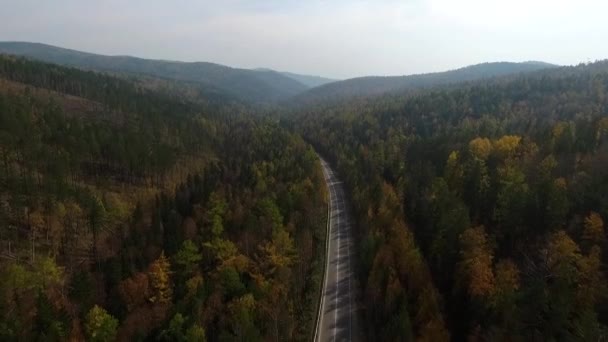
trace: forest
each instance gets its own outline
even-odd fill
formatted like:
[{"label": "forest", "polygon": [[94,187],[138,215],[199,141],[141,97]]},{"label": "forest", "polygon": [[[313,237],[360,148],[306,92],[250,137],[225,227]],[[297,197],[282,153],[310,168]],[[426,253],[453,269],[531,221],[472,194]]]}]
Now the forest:
[{"label": "forest", "polygon": [[444,73],[421,77],[423,88],[410,85],[381,94],[348,94],[343,98],[310,97],[308,101],[257,106],[175,79],[84,70],[0,54],[0,332],[0,341],[299,341],[312,340],[325,265],[328,212],[328,193],[319,159],[320,154],[335,168],[347,191],[356,244],[356,263],[363,327],[367,341],[598,341],[608,338],[608,291],[605,274],[608,251],[604,221],[608,219],[608,61],[565,67],[531,64],[515,65],[523,72],[510,72],[512,65],[490,78],[479,77],[478,69],[459,69],[459,83],[443,82]]},{"label": "forest", "polygon": [[237,105],[212,101],[189,101],[123,78],[0,55],[0,269],[0,341],[138,341],[226,341],[305,340],[310,338],[319,288],[327,204],[321,168],[314,150],[296,135],[279,126],[275,121],[258,117]]},{"label": "forest", "polygon": [[608,337],[607,289],[604,270],[608,258],[604,220],[608,214],[608,63],[603,61],[410,92],[373,97],[360,97],[336,104],[320,102],[305,108],[297,108],[286,121],[286,125],[299,132],[336,166],[347,185],[355,214],[364,310],[368,338],[386,341],[599,341]]}]

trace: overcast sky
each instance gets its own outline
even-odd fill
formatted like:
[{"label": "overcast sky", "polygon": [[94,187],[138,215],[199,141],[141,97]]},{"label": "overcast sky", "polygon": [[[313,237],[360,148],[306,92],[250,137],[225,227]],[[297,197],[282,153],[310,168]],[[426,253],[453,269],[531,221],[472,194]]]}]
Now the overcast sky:
[{"label": "overcast sky", "polygon": [[342,78],[365,75],[397,75],[447,70],[479,62],[540,60],[560,64],[574,64],[608,58],[608,0],[328,0],[9,0],[0,0],[0,40],[34,41],[103,54],[127,54],[141,57],[193,61],[209,61],[237,67],[266,67],[280,70]]}]

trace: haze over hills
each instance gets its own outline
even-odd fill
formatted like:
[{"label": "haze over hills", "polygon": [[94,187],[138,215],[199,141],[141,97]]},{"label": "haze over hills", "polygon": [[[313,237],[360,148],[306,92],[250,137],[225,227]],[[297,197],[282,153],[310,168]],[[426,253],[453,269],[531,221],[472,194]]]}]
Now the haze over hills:
[{"label": "haze over hills", "polygon": [[73,67],[103,71],[145,75],[197,84],[204,89],[200,92],[216,97],[230,98],[251,103],[273,103],[294,99],[301,103],[359,96],[367,96],[385,93],[394,93],[411,89],[429,87],[551,68],[557,65],[533,61],[519,63],[505,62],[483,63],[443,72],[402,76],[366,76],[339,81],[318,76],[305,75],[288,72],[280,72],[265,68],[253,69],[241,69],[208,62],[184,62],[146,59],[128,56],[108,56],[83,52],[39,43],[19,42],[0,42],[0,53],[12,54]]},{"label": "haze over hills", "polygon": [[319,76],[305,75],[288,72],[280,72],[280,73],[297,81],[312,88],[335,82],[340,80],[327,78]]},{"label": "haze over hills", "polygon": [[278,72],[270,70],[254,70],[234,68],[207,62],[196,62],[192,63],[160,60],[153,60],[127,56],[108,56],[89,53],[37,43],[19,42],[0,42],[0,53],[18,55],[53,63],[87,69],[105,71],[152,75],[158,77],[190,82],[196,82],[214,92],[218,91],[247,102],[258,103],[274,102],[293,96],[306,90],[308,86]]},{"label": "haze over hills", "polygon": [[[318,87],[319,86],[330,83],[340,81],[339,79],[333,79],[320,76],[312,75],[307,75],[289,72],[281,71],[277,71],[281,74],[285,76],[293,79],[305,85],[310,88]],[[257,68],[253,70],[260,71],[276,71],[272,69],[266,68]]]},{"label": "haze over hills", "polygon": [[314,88],[298,96],[298,101],[307,102],[318,100],[342,98],[348,97],[376,95],[384,93],[394,93],[410,89],[429,87],[488,78],[557,67],[553,64],[535,61],[518,63],[504,62],[483,63],[443,72],[401,76],[369,76],[349,79],[328,84]]}]

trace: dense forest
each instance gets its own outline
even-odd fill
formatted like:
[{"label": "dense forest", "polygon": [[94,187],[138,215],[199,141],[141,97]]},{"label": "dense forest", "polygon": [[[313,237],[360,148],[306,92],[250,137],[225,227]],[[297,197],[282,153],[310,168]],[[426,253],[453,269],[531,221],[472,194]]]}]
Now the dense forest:
[{"label": "dense forest", "polygon": [[608,218],[608,63],[604,61],[462,84],[413,93],[354,99],[337,105],[320,102],[305,108],[299,108],[285,123],[300,133],[335,165],[348,187],[358,228],[359,267],[368,339],[387,341],[419,340],[424,341],[523,341],[536,340],[591,341],[604,340],[608,335],[607,289],[604,271],[608,258],[604,220]]},{"label": "dense forest", "polygon": [[322,172],[315,152],[302,139],[270,120],[252,114],[242,107],[208,100],[191,102],[170,92],[158,92],[138,83],[106,75],[0,55],[0,308],[0,341],[123,340],[209,341],[304,340],[310,338],[319,290],[327,206]]},{"label": "dense forest", "polygon": [[344,182],[354,223],[363,329],[370,341],[587,341],[608,339],[608,291],[605,274],[608,251],[604,220],[608,220],[608,61],[559,68],[536,63],[518,65],[490,64],[461,69],[452,83],[445,74],[415,77],[380,95],[370,93],[293,99],[294,106],[245,106],[230,96],[181,79],[150,74],[108,74],[0,55],[0,341],[299,341],[312,339],[325,261],[328,195],[317,151],[330,162]]}]

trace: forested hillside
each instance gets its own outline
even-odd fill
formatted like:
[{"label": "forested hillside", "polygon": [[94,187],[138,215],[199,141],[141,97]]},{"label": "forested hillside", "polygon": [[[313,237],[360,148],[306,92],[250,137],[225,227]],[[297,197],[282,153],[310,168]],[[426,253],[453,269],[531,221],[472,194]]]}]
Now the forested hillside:
[{"label": "forested hillside", "polygon": [[236,340],[303,340],[309,338],[319,286],[326,210],[323,176],[315,153],[302,139],[266,119],[249,114],[246,109],[210,100],[191,102],[185,97],[149,90],[156,88],[106,75],[0,55],[0,308],[0,341],[53,341],[76,340],[104,341],[165,340],[169,341]]},{"label": "forested hillside", "polygon": [[[319,88],[319,94],[288,107],[246,107],[241,100],[283,100],[291,87],[271,74],[233,78],[222,86],[199,83],[199,66],[116,57],[100,57],[52,48],[49,55],[89,68],[130,74],[105,74],[0,54],[0,341],[205,341],[298,341],[312,338],[324,262],[327,212],[327,191],[316,151],[329,160],[345,184],[349,200],[355,220],[357,270],[364,315],[362,320],[368,339],[386,341],[594,341],[608,338],[608,291],[605,274],[608,251],[604,221],[608,219],[608,61],[557,68],[542,63],[488,63],[444,73],[385,79],[353,80],[353,91],[330,84]],[[134,62],[137,70],[120,69]],[[224,82],[226,69],[216,69]]]},{"label": "forested hillside", "polygon": [[608,62],[602,62],[471,83],[457,87],[355,101],[334,106],[321,102],[299,110],[289,122],[334,163],[348,186],[359,229],[360,271],[369,339],[388,341],[420,340],[425,341],[465,340],[476,341],[595,341],[605,339],[608,333],[607,294],[605,270],[608,257],[604,222],[608,215]]},{"label": "forested hillside", "polygon": [[253,70],[233,68],[213,63],[199,62],[191,63],[171,61],[145,59],[127,56],[107,56],[66,49],[43,44],[20,42],[0,42],[0,53],[22,56],[57,64],[93,70],[124,73],[138,75],[149,75],[172,80],[191,82],[201,87],[204,93],[231,97],[240,101],[250,103],[271,103],[288,98],[307,90],[308,86],[297,81],[293,78],[271,70]]},{"label": "forested hillside", "polygon": [[354,78],[331,83],[314,88],[296,96],[294,101],[306,105],[310,105],[320,101],[340,101],[348,102],[354,98],[375,96],[387,93],[402,93],[407,90],[421,89],[489,78],[528,72],[557,67],[554,65],[541,62],[526,62],[520,63],[500,62],[473,65],[458,69],[442,72],[402,76],[370,76]]}]

